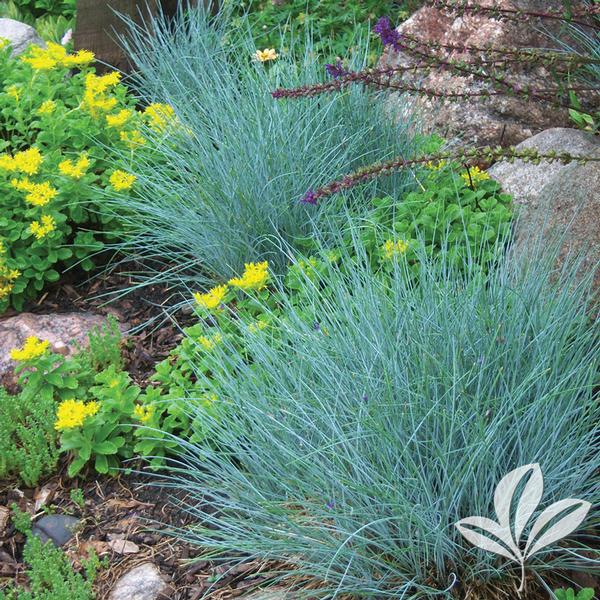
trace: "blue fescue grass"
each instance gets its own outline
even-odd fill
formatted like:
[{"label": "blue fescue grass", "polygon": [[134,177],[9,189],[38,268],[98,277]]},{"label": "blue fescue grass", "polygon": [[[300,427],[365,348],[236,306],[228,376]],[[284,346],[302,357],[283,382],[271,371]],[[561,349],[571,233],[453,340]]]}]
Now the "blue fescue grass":
[{"label": "blue fescue grass", "polygon": [[[146,101],[170,103],[184,128],[166,140],[156,140],[153,160],[146,163],[140,156],[135,163],[137,197],[112,198],[112,206],[126,215],[128,238],[120,248],[128,257],[141,258],[158,268],[140,274],[141,279],[204,282],[238,274],[247,260],[268,259],[275,269],[281,269],[288,258],[279,249],[312,232],[323,210],[305,206],[299,201],[307,189],[380,157],[413,152],[415,123],[407,116],[406,121],[394,125],[384,116],[382,103],[375,102],[373,96],[358,89],[328,99],[284,103],[275,101],[269,93],[277,87],[318,81],[326,77],[319,57],[312,54],[309,31],[302,62],[293,62],[293,48],[273,62],[261,63],[251,60],[256,49],[243,19],[238,29],[232,30],[226,13],[210,19],[201,8],[181,13],[173,23],[160,16],[140,28],[130,23],[130,34],[124,44],[137,69],[130,81]],[[410,174],[399,175],[349,199],[358,204],[378,193],[399,192],[410,180]],[[368,47],[354,62],[364,64],[368,53]]]},{"label": "blue fescue grass", "polygon": [[[250,360],[226,347],[222,352],[222,372],[197,376],[230,410],[230,417],[221,422],[197,415],[211,430],[210,446],[194,445],[182,438],[180,459],[172,465],[166,484],[188,493],[182,508],[197,519],[197,526],[174,533],[204,548],[208,557],[230,561],[256,558],[282,562],[290,566],[275,568],[274,581],[288,583],[306,576],[320,582],[320,588],[298,593],[308,597],[443,598],[493,595],[494,587],[515,598],[519,567],[469,545],[452,526],[461,518],[477,515],[493,518],[493,492],[500,479],[514,468],[538,461],[546,478],[542,508],[568,496],[598,504],[600,498],[599,407],[596,389],[599,383],[599,336],[589,310],[589,280],[576,282],[573,262],[557,273],[551,256],[531,262],[509,258],[486,277],[477,270],[458,271],[445,260],[420,257],[423,264],[416,281],[405,277],[401,263],[390,277],[375,277],[358,245],[353,267],[343,272],[333,266],[323,286],[306,281],[310,291],[303,303],[282,291],[282,316],[272,316],[282,335],[275,344],[268,329],[248,338]],[[527,566],[530,589],[560,568],[599,572],[600,565],[583,552],[597,544],[598,511],[591,513],[579,534],[537,555]],[[305,318],[316,309],[319,325]]]}]

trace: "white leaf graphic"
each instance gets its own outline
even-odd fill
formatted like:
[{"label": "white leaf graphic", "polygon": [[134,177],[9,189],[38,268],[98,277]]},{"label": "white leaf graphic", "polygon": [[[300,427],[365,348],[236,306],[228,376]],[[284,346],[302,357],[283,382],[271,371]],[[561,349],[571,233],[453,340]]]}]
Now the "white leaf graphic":
[{"label": "white leaf graphic", "polygon": [[[499,482],[494,494],[494,506],[499,524],[510,530],[510,511],[511,503],[517,487],[523,478],[531,471],[538,472],[542,478],[539,464],[535,463],[517,468],[510,472]],[[514,541],[518,542],[518,538]]]},{"label": "white leaf graphic", "polygon": [[[525,556],[530,557],[538,551],[573,532],[581,523],[585,518],[591,507],[590,503],[582,500],[572,499],[566,499],[557,502],[546,508],[538,518],[531,530],[525,551]],[[537,535],[558,515],[567,509],[580,505],[579,507],[572,511],[546,530],[543,535],[536,540]]]},{"label": "white leaf graphic", "polygon": [[523,530],[538,506],[542,498],[544,486],[542,472],[538,464],[532,464],[533,470],[522,492],[516,511],[514,527],[515,539],[516,544],[518,545]]},{"label": "white leaf graphic", "polygon": [[[454,524],[464,538],[465,538],[472,544],[478,547],[502,556],[518,563],[521,562],[520,554],[518,550],[515,546],[508,528],[503,527],[494,521],[484,517],[477,516],[465,518]],[[478,532],[466,527],[467,526],[473,526],[481,529],[489,533],[504,542],[511,550],[511,552],[497,542]]]}]

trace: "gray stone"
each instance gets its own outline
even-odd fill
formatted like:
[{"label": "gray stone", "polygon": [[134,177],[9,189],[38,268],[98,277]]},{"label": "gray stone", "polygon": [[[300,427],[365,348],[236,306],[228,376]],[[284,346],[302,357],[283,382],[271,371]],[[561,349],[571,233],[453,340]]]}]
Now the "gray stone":
[{"label": "gray stone", "polygon": [[132,569],[126,573],[116,582],[109,595],[108,600],[156,600],[168,587],[157,567],[151,563],[144,563]]},{"label": "gray stone", "polygon": [[[438,98],[415,97],[414,106],[422,115],[422,122],[427,131],[439,133],[449,138],[459,138],[467,145],[513,145],[549,127],[569,125],[568,110],[537,101],[531,101],[506,95],[496,95],[484,102],[463,97],[455,101]],[[424,44],[418,48],[426,54],[434,54],[426,44],[435,43],[445,45],[438,53],[439,59],[472,62],[476,53],[464,50],[465,46],[480,48],[550,48],[553,42],[540,32],[539,21],[523,19],[519,21],[493,19],[486,13],[461,15],[425,5],[397,28],[403,39],[416,39]],[[433,90],[439,93],[449,92],[461,94],[494,90],[489,84],[470,74],[458,75],[453,71],[438,68],[430,71],[403,72],[400,79],[404,83]],[[522,64],[511,68],[509,80],[517,86],[545,89],[554,84],[549,70],[539,66]],[[486,0],[483,5],[493,5],[500,9],[539,11],[562,8],[560,0]],[[388,48],[382,57],[379,66],[385,68],[389,67],[412,66],[423,61],[410,52],[397,52]],[[407,104],[405,95],[391,94],[387,104],[394,115],[401,115]],[[485,52],[478,52],[479,57],[485,56]],[[552,30],[552,23],[545,23]]]},{"label": "gray stone", "polygon": [[100,326],[106,323],[106,318],[97,314],[86,312],[80,313],[44,314],[22,313],[16,316],[0,318],[0,376],[10,370],[15,364],[10,357],[10,350],[22,346],[27,337],[34,336],[40,339],[49,341],[51,349],[55,352],[67,355],[72,354],[78,346],[83,347],[87,345],[87,334],[92,328]]},{"label": "gray stone", "polygon": [[39,36],[34,28],[22,22],[6,18],[0,18],[0,38],[8,39],[12,48],[12,56],[16,56],[22,54],[32,43],[45,48],[45,43]]},{"label": "gray stone", "polygon": [[[513,164],[506,161],[498,162],[488,170],[488,174],[499,182],[504,190],[512,195],[516,206],[517,218],[515,228],[514,253],[528,255],[560,237],[561,245],[559,263],[571,253],[583,255],[580,274],[595,270],[594,289],[600,291],[600,271],[597,267],[600,261],[600,162],[591,162],[584,164],[572,163],[566,164],[542,162],[538,165],[517,160]],[[536,148],[541,152],[556,151],[582,156],[600,157],[600,138],[578,130],[559,128],[552,128],[522,142],[517,149]]]},{"label": "gray stone", "polygon": [[32,533],[40,538],[44,542],[51,541],[57,546],[62,546],[68,542],[73,536],[76,529],[80,521],[75,517],[67,515],[46,515],[34,524],[32,528]]}]

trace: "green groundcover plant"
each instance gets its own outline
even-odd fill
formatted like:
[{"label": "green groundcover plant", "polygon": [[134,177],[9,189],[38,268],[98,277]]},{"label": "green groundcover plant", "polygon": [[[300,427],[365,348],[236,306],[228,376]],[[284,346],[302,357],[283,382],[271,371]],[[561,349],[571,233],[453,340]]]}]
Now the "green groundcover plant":
[{"label": "green groundcover plant", "polygon": [[[77,264],[87,271],[94,267],[93,257],[119,229],[119,221],[112,212],[104,210],[104,194],[113,192],[128,195],[136,179],[126,170],[136,154],[145,152],[146,140],[140,130],[160,131],[171,117],[168,107],[155,104],[147,107],[143,113],[135,110],[134,101],[120,81],[120,73],[113,72],[97,77],[92,66],[94,54],[83,50],[71,55],[59,44],[49,43],[46,50],[33,45],[24,56],[12,59],[6,39],[0,42],[0,312],[10,304],[20,310],[25,301],[36,297],[47,283],[58,280],[61,269]],[[113,153],[115,147],[122,150],[121,163],[115,163]]]},{"label": "green groundcover plant", "polygon": [[23,560],[27,567],[26,573],[28,581],[26,587],[18,587],[10,586],[4,590],[0,590],[0,600],[93,600],[95,596],[92,589],[93,583],[102,564],[93,550],[88,557],[82,561],[82,570],[85,575],[75,572],[66,554],[49,541],[44,544],[38,537],[31,534],[31,520],[28,514],[20,511],[16,505],[12,505],[13,513],[12,520],[16,529],[25,535],[27,539],[23,552]]},{"label": "green groundcover plant", "polygon": [[[173,533],[205,548],[211,558],[231,561],[258,558],[274,561],[274,581],[293,583],[306,575],[320,582],[320,588],[297,592],[314,598],[348,594],[364,597],[461,597],[493,587],[514,595],[519,572],[511,563],[471,546],[458,535],[453,523],[470,515],[493,515],[493,494],[498,481],[512,469],[537,461],[545,477],[544,503],[572,497],[598,503],[598,471],[598,333],[589,320],[589,281],[576,283],[573,263],[556,272],[552,257],[532,263],[511,256],[485,275],[478,269],[456,268],[445,250],[431,260],[423,250],[418,278],[411,276],[405,252],[392,257],[394,269],[375,271],[358,241],[354,251],[307,272],[306,262],[296,264],[304,286],[301,294],[281,290],[275,308],[267,299],[262,265],[249,265],[242,278],[195,299],[213,315],[214,362],[208,371],[199,360],[193,375],[205,393],[212,394],[228,418],[214,418],[191,407],[189,417],[195,434],[194,418],[201,416],[203,432],[210,444],[180,439],[180,457],[171,467],[167,485],[186,490],[187,500],[180,506],[198,519],[195,527]],[[599,564],[586,554],[597,544],[597,515],[592,513],[576,535],[540,553],[527,566],[528,586],[560,568],[595,571]],[[239,301],[256,315],[253,327],[228,308],[242,281],[245,298]],[[232,328],[243,329],[243,345],[230,335]]]},{"label": "green groundcover plant", "polygon": [[[288,259],[281,247],[280,239],[292,245],[295,238],[309,235],[318,224],[321,213],[298,202],[305,189],[317,176],[343,172],[350,164],[359,165],[380,153],[407,152],[415,142],[407,123],[392,124],[384,117],[382,104],[373,101],[373,96],[358,89],[323,102],[276,103],[269,95],[274,86],[321,80],[325,75],[310,51],[310,39],[305,54],[297,61],[279,49],[257,49],[245,21],[233,31],[226,11],[210,20],[200,7],[178,16],[173,24],[160,17],[140,28],[133,26],[125,47],[137,67],[131,82],[146,100],[168,103],[184,126],[162,143],[152,144],[161,161],[136,161],[137,198],[115,197],[110,201],[118,212],[127,206],[127,237],[120,249],[128,256],[144,259],[146,267],[138,274],[141,280],[190,280],[196,282],[222,280],[241,272],[245,261],[268,260],[274,270],[282,272]],[[409,175],[402,175],[350,200],[359,206],[375,193],[391,193],[413,183]],[[364,64],[364,56],[358,56],[355,62]]]},{"label": "green groundcover plant", "polygon": [[[368,36],[371,23],[383,15],[393,15],[405,19],[418,3],[413,0],[406,1],[384,0],[369,0],[358,2],[354,0],[328,0],[322,1],[308,0],[285,0],[281,2],[273,2],[269,0],[251,0],[247,2],[238,0],[230,1],[225,3],[231,5],[233,15],[232,24],[235,28],[246,14],[257,46],[263,48],[280,48],[287,51],[295,43],[290,39],[296,36],[302,38],[305,28],[310,27],[315,41],[311,50],[323,60],[334,60],[339,57],[345,57],[356,48],[356,44]],[[369,57],[369,62],[375,62],[382,48],[375,43]],[[302,51],[303,47],[296,42],[296,51]]]}]

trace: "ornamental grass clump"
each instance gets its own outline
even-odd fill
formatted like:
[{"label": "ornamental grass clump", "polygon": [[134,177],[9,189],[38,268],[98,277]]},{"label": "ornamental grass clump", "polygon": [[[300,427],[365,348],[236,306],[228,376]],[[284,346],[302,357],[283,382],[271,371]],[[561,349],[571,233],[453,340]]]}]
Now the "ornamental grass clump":
[{"label": "ornamental grass clump", "polygon": [[[494,518],[494,490],[501,479],[514,468],[539,462],[546,482],[541,507],[570,496],[597,504],[600,500],[598,331],[588,314],[589,282],[576,283],[573,261],[559,272],[551,267],[553,255],[532,264],[511,257],[486,276],[478,269],[456,269],[443,253],[430,260],[423,251],[417,280],[407,276],[403,252],[393,255],[395,269],[386,275],[376,274],[360,247],[322,270],[317,278],[304,277],[304,293],[280,291],[277,310],[271,310],[269,326],[248,332],[242,349],[225,338],[220,343],[218,371],[196,370],[197,384],[218,398],[228,417],[221,420],[190,410],[191,431],[197,413],[210,444],[179,440],[180,454],[165,483],[187,494],[179,506],[197,520],[193,527],[173,532],[202,548],[211,559],[233,563],[254,560],[272,561],[269,570],[273,583],[298,587],[298,597],[426,598],[515,597],[521,570],[508,561],[474,547],[461,538],[453,523],[475,514]],[[592,514],[575,534],[543,551],[525,565],[527,593],[534,593],[560,569],[595,571],[599,564],[588,551],[597,545],[597,515]],[[354,268],[338,268],[350,259]]]},{"label": "ornamental grass clump", "polygon": [[[245,262],[266,260],[280,273],[286,261],[285,253],[277,249],[283,239],[293,246],[295,237],[310,235],[320,213],[298,202],[306,188],[373,160],[381,154],[405,153],[413,145],[407,123],[392,124],[384,117],[382,105],[373,101],[372,95],[359,89],[319,102],[277,103],[269,95],[272,88],[318,81],[324,76],[309,45],[300,63],[292,61],[292,49],[286,52],[279,46],[257,48],[243,18],[237,29],[231,27],[226,10],[211,20],[200,7],[179,15],[173,24],[160,17],[150,21],[142,28],[131,25],[131,35],[123,44],[137,67],[131,82],[146,100],[170,104],[183,126],[152,143],[162,165],[138,159],[133,173],[136,177],[136,199],[116,196],[114,207],[129,211],[127,240],[120,249],[129,255],[146,261],[139,278],[173,280],[187,278],[194,283],[226,280],[242,270]],[[410,180],[405,174],[367,192],[394,193]],[[356,67],[364,63],[364,57],[356,57]],[[364,197],[358,194],[352,202],[361,203]]]}]

